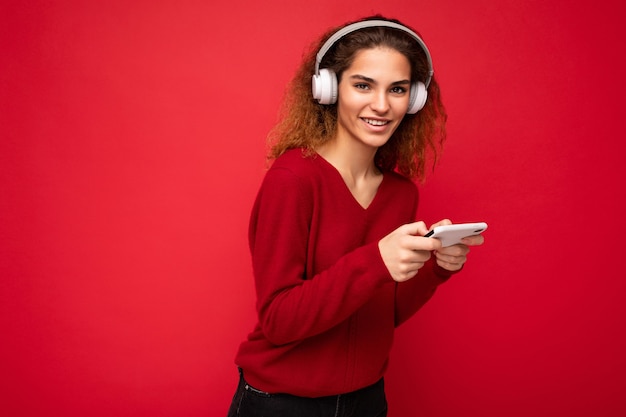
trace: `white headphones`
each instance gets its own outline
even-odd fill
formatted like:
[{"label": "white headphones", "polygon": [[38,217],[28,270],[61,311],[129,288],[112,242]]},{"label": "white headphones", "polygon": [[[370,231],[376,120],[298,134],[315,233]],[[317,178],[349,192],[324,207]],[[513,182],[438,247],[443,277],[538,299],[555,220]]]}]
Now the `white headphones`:
[{"label": "white headphones", "polygon": [[427,99],[427,88],[434,74],[431,56],[424,42],[416,33],[404,26],[396,23],[384,20],[367,20],[348,25],[334,33],[324,44],[319,51],[317,55],[315,67],[315,73],[312,78],[312,87],[313,97],[321,104],[334,104],[337,99],[337,77],[333,70],[329,69],[319,69],[321,62],[328,50],[341,38],[350,33],[364,28],[373,27],[388,27],[401,30],[413,37],[422,48],[425,53],[428,64],[428,76],[425,82],[415,81],[411,84],[408,109],[407,114],[414,114],[421,110],[425,104]]}]

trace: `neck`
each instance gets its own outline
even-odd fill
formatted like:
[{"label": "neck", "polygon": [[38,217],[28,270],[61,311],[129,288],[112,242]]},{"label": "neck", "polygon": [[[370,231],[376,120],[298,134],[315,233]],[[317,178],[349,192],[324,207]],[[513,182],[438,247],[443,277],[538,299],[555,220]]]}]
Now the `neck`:
[{"label": "neck", "polygon": [[317,149],[317,153],[337,169],[341,174],[346,182],[351,183],[359,182],[360,180],[379,175],[380,174],[374,162],[377,148],[356,145],[356,146],[334,140],[325,144]]}]

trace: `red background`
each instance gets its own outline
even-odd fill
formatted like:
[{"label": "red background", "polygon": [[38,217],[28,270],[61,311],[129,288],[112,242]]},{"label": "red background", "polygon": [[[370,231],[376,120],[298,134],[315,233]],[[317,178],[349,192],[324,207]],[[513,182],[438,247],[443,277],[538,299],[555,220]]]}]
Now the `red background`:
[{"label": "red background", "polygon": [[624,193],[624,6],[620,0],[544,1],[504,0],[436,1],[291,1],[27,1],[5,0],[0,7],[0,373],[0,414],[10,416],[224,416],[237,381],[233,358],[238,345],[254,323],[253,293],[246,239],[248,213],[264,171],[265,134],[273,123],[283,89],[294,70],[305,46],[327,27],[377,12],[400,18],[420,31],[430,47],[449,113],[449,138],[441,165],[423,187],[420,217],[429,223],[446,216],[455,221],[488,221],[487,244],[474,250],[464,273],[445,285],[416,317],[399,329],[387,381],[392,416],[626,416],[626,325],[623,238],[626,231]]}]

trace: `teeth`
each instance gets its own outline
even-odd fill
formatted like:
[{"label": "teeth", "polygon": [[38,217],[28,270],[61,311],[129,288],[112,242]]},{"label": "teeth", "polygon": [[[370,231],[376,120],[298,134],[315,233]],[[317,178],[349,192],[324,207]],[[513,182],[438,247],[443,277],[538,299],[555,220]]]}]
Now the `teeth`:
[{"label": "teeth", "polygon": [[376,126],[382,126],[387,124],[388,123],[390,122],[386,121],[377,120],[369,119],[362,119],[367,123]]}]

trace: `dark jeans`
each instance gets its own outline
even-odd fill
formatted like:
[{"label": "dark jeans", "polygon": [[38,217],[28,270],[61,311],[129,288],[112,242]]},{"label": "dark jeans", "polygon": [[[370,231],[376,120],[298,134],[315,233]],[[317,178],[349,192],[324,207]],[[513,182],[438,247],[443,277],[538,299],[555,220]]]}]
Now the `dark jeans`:
[{"label": "dark jeans", "polygon": [[384,389],[383,379],[370,386],[351,393],[315,398],[300,397],[287,394],[270,394],[251,387],[245,380],[240,370],[240,380],[228,413],[228,417],[346,417],[350,416],[359,417],[387,417],[387,404]]}]

